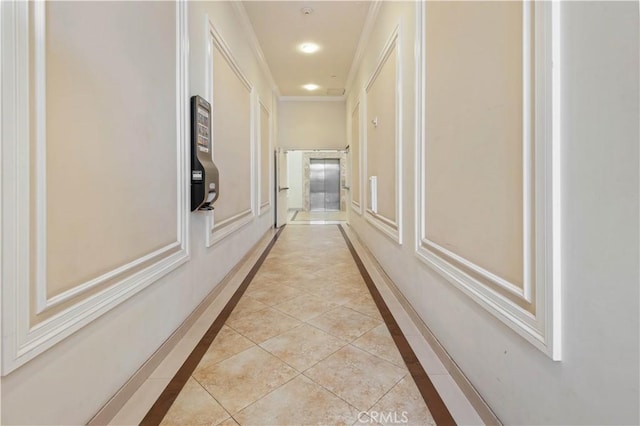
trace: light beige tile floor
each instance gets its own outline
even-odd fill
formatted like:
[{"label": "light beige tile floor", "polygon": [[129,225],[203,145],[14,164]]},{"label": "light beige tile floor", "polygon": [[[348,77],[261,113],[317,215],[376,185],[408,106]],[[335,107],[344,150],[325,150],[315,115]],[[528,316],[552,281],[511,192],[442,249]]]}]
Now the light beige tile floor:
[{"label": "light beige tile floor", "polygon": [[408,424],[434,424],[433,419],[403,361],[337,227],[331,226],[301,226],[285,228],[269,255],[165,417],[163,424],[283,425],[298,424],[377,424],[379,419],[396,419]]},{"label": "light beige tile floor", "polygon": [[308,211],[310,212],[302,211],[298,211],[293,220],[294,222],[297,221],[346,221],[346,211]]},{"label": "light beige tile floor", "polygon": [[347,211],[321,211],[307,212],[300,210],[298,211],[292,210],[287,223],[292,226],[305,225],[334,225],[347,223]]}]

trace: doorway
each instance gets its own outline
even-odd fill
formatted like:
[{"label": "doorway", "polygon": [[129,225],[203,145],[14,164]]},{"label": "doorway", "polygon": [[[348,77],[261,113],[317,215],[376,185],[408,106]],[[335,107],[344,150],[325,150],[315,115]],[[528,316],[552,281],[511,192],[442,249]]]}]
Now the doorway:
[{"label": "doorway", "polygon": [[340,211],[340,159],[312,159],[310,161],[310,211]]}]

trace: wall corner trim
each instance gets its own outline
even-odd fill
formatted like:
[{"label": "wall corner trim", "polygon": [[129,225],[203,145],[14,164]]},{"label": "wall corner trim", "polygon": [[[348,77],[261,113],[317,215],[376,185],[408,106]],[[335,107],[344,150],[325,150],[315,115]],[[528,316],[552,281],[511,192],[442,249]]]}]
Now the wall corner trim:
[{"label": "wall corner trim", "polygon": [[349,93],[357,71],[361,63],[375,23],[382,4],[382,0],[373,0],[370,5],[356,50],[350,69],[348,73],[345,85],[346,89],[346,95],[350,94]]},{"label": "wall corner trim", "polygon": [[274,79],[271,71],[267,63],[263,52],[245,8],[241,1],[233,1],[231,4],[242,26],[257,59],[263,72],[267,78],[272,90],[274,90],[277,97],[280,97],[280,91]]}]

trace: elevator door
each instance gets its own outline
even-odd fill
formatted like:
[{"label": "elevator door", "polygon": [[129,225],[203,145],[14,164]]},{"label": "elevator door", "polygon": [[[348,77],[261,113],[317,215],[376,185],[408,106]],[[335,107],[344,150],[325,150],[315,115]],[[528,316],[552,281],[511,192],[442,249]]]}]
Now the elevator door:
[{"label": "elevator door", "polygon": [[340,211],[340,159],[310,159],[310,211]]}]

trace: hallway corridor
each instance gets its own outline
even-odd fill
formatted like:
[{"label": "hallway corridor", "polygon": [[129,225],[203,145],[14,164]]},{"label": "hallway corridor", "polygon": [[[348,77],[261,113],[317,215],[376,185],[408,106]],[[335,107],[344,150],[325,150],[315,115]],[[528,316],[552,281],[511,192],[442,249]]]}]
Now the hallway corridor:
[{"label": "hallway corridor", "polygon": [[[142,423],[154,424],[162,418],[162,424],[182,425],[187,424],[340,424],[344,425],[378,423],[435,424],[434,419],[405,364],[338,227],[334,226],[288,226],[283,231],[208,349],[188,378],[184,374],[184,365]],[[166,392],[184,386],[172,404]]]},{"label": "hallway corridor", "polygon": [[298,1],[252,0],[98,1],[0,1],[0,425],[380,425],[640,425],[640,55],[640,10],[638,1],[394,1],[384,0]]}]

